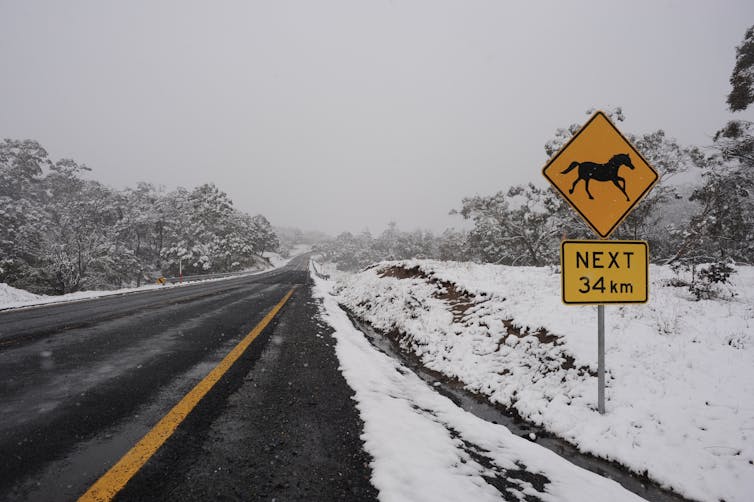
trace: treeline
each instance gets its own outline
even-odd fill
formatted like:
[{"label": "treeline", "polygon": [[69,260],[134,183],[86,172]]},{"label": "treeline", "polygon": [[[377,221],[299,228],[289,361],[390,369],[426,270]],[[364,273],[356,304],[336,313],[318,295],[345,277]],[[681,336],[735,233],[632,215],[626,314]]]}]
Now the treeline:
[{"label": "treeline", "polygon": [[[646,134],[628,135],[630,140],[661,176],[657,185],[611,236],[618,239],[640,239],[649,241],[653,262],[692,268],[701,263],[716,263],[719,270],[725,270],[728,263],[754,264],[754,123],[746,120],[731,120],[715,134],[713,143],[705,148],[681,145],[661,130]],[[470,231],[448,230],[438,236],[425,232],[400,232],[394,224],[376,238],[366,231],[359,235],[344,233],[318,247],[319,252],[345,269],[354,270],[376,261],[417,257],[534,266],[558,263],[560,239],[593,238],[592,233],[553,189],[528,184],[516,186],[489,196],[474,196],[463,199],[460,208],[452,211],[472,224]],[[736,48],[736,62],[730,80],[732,89],[726,101],[731,112],[747,110],[754,101],[754,26],[747,30],[742,44]],[[544,146],[547,155],[552,156],[580,129],[578,123],[559,130]],[[617,108],[607,113],[615,123],[625,119],[622,110]],[[678,183],[679,175],[690,171],[690,181]]]},{"label": "treeline", "polygon": [[213,184],[207,184],[188,190],[181,188],[167,192],[150,184],[141,183],[135,188],[115,190],[81,175],[90,169],[69,159],[53,162],[40,144],[31,140],[18,141],[5,139],[0,145],[0,281],[16,287],[43,294],[62,294],[87,289],[104,289],[129,285],[138,285],[159,275],[177,275],[181,265],[184,275],[235,271],[258,265],[263,252],[276,250],[279,244],[277,236],[264,215],[251,216],[235,209],[230,198]]},{"label": "treeline", "polygon": [[376,237],[367,230],[355,235],[349,232],[345,232],[330,240],[324,240],[314,246],[313,250],[326,261],[336,263],[338,267],[343,270],[354,271],[376,262],[384,260],[400,260],[414,258],[436,258],[448,260],[464,260],[463,252],[454,248],[451,242],[456,238],[460,245],[465,239],[465,234],[455,232],[451,230],[439,238],[430,232],[418,230],[413,232],[406,232],[399,230],[395,222],[391,222],[386,230]]},{"label": "treeline", "polygon": [[[657,185],[618,228],[612,239],[640,239],[649,241],[653,261],[657,263],[698,263],[724,261],[754,264],[754,165],[751,160],[751,124],[745,124],[746,129],[739,130],[735,136],[721,132],[706,153],[696,147],[683,147],[661,131],[640,135],[628,135],[631,141],[661,176]],[[562,198],[549,188],[541,189],[532,185],[518,186],[491,196],[465,198],[458,213],[475,224],[468,237],[471,255],[477,260],[522,265],[542,265],[558,262],[558,242],[564,238],[594,238],[592,233]],[[574,126],[558,132],[558,138],[545,146],[548,154],[554,153],[578,128]],[[676,183],[677,174],[693,171],[694,182]],[[612,112],[614,120],[623,120],[619,109]]]},{"label": "treeline", "polygon": [[[628,135],[631,141],[660,175],[657,185],[611,236],[617,239],[640,239],[649,241],[653,263],[693,265],[714,262],[754,263],[754,128],[750,122],[736,121],[729,124],[717,134],[713,144],[706,152],[697,147],[684,147],[660,130],[644,135]],[[461,231],[450,229],[439,235],[421,231],[401,232],[394,223],[376,238],[367,231],[357,235],[345,233],[317,247],[319,252],[345,270],[354,270],[381,260],[424,258],[518,265],[540,266],[559,263],[559,244],[562,239],[594,239],[593,234],[564,200],[552,189],[528,184],[515,186],[490,196],[474,196],[463,199],[461,207],[452,211],[471,223],[471,230]],[[548,155],[553,155],[579,128],[578,124],[557,131],[556,136],[545,145]],[[692,170],[696,182],[675,183],[678,175]],[[620,108],[607,112],[615,122],[624,118]]]}]

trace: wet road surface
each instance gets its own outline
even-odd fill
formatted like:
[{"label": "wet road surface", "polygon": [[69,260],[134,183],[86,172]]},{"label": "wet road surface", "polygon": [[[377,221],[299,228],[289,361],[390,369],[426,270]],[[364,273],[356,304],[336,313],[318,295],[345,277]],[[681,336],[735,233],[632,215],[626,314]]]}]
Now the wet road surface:
[{"label": "wet road surface", "polygon": [[176,430],[116,496],[118,500],[374,500],[376,492],[370,483],[369,456],[363,452],[360,434],[363,426],[353,405],[352,392],[340,374],[329,329],[316,321],[317,307],[310,294],[306,257],[294,259],[287,267],[268,273],[202,284],[0,313],[0,500],[75,500],[109,469],[229,353],[292,288],[296,288],[290,300]]}]

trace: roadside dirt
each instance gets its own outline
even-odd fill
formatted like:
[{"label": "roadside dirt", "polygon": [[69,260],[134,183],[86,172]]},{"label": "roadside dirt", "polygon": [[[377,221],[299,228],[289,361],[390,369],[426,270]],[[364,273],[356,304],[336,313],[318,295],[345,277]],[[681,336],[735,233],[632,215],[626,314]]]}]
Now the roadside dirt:
[{"label": "roadside dirt", "polygon": [[377,499],[378,492],[371,483],[371,456],[365,452],[361,438],[363,423],[354,405],[353,392],[341,374],[331,335],[332,329],[318,320],[318,307],[307,285],[299,288],[271,327],[264,332],[216,391],[206,398],[163,448],[145,467],[120,495],[117,500],[301,500],[372,501]]}]

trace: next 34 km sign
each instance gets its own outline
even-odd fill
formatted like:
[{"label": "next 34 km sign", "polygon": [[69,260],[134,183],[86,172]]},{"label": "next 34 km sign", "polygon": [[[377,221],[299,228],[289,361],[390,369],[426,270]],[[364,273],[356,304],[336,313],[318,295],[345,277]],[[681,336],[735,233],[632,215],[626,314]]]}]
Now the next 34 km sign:
[{"label": "next 34 km sign", "polygon": [[567,240],[561,242],[562,301],[567,304],[611,304],[646,303],[648,299],[648,244],[643,241],[606,241],[584,240]]}]

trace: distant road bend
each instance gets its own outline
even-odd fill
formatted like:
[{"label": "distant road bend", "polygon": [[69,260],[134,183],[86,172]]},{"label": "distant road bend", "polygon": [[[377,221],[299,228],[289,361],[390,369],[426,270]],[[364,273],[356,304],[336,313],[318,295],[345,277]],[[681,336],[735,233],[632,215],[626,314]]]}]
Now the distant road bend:
[{"label": "distant road bend", "polygon": [[369,459],[359,438],[363,426],[351,400],[352,392],[339,372],[329,328],[317,321],[317,304],[311,299],[307,256],[301,256],[280,269],[263,274],[84,301],[0,312],[0,500],[60,501],[69,500],[181,500],[375,500],[376,492],[370,483]]}]

